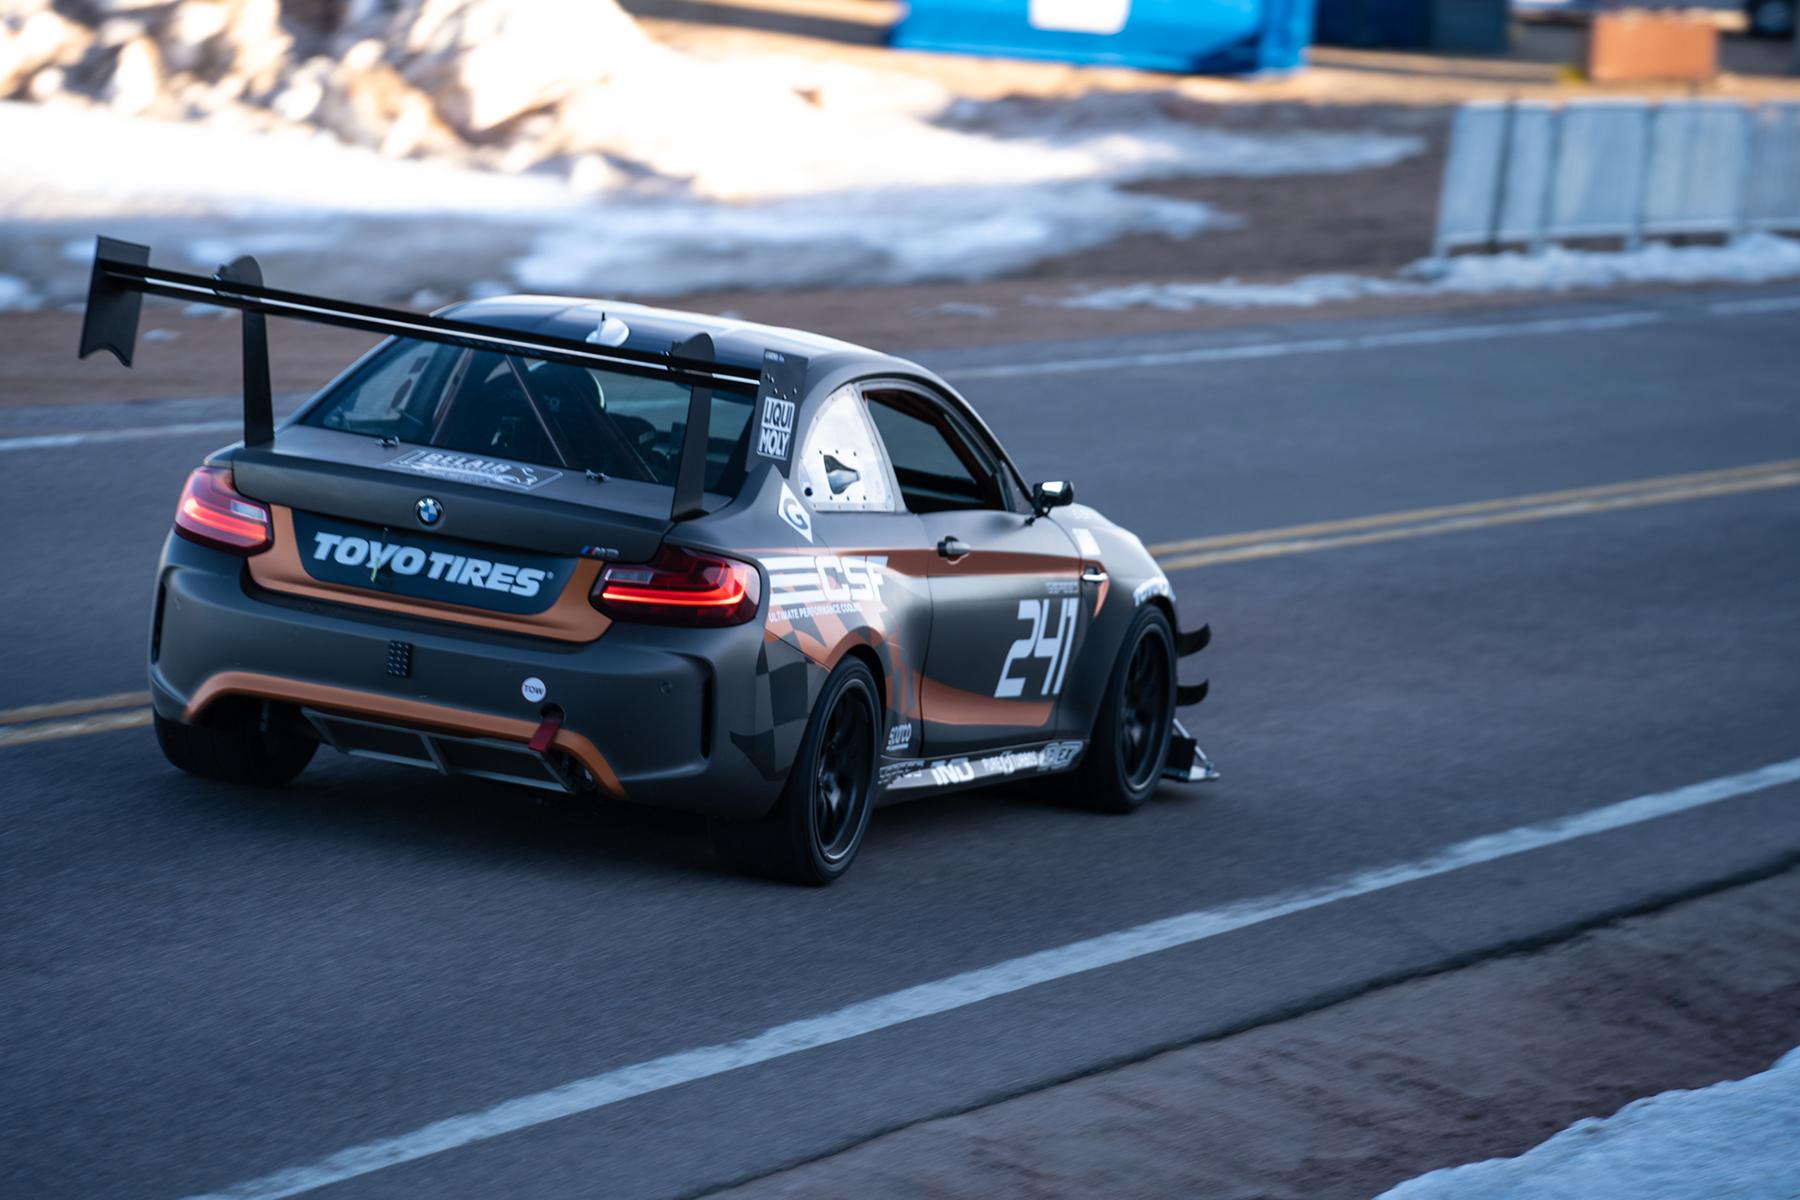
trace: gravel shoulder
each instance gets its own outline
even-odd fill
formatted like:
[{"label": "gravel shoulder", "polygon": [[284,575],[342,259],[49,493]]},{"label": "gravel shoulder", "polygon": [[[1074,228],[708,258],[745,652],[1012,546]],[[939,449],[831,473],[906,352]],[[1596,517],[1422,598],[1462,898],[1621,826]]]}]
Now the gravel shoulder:
[{"label": "gravel shoulder", "polygon": [[1606,926],[1552,946],[1389,987],[1307,1015],[1183,1049],[960,1115],[906,1128],[836,1154],[716,1195],[722,1200],[803,1200],[847,1195],[920,1198],[1205,1196],[1219,1200],[1366,1198],[1427,1170],[1522,1152],[1583,1117],[1610,1115],[1632,1099],[1760,1072],[1800,1039],[1800,868]]}]

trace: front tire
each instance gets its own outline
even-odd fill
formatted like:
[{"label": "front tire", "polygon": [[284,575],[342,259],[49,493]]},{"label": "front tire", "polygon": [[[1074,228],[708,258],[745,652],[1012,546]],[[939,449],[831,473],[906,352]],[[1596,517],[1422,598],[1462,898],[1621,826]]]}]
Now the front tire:
[{"label": "front tire", "polygon": [[233,722],[215,727],[188,725],[153,714],[154,731],[165,758],[178,769],[201,777],[244,786],[275,788],[290,782],[310,762],[319,743],[276,729],[262,729],[247,723]]},{"label": "front tire", "polygon": [[1176,684],[1176,664],[1173,633],[1167,616],[1154,603],[1141,607],[1122,642],[1120,653],[1102,700],[1089,748],[1073,779],[1076,794],[1086,806],[1109,813],[1129,813],[1140,807],[1155,792],[1166,764],[1172,737]]},{"label": "front tire", "polygon": [[768,814],[756,821],[714,820],[710,830],[719,857],[735,870],[792,883],[815,886],[832,883],[847,871],[861,843],[872,811],[882,707],[873,675],[864,663],[846,658],[828,678],[810,720],[782,794]]}]

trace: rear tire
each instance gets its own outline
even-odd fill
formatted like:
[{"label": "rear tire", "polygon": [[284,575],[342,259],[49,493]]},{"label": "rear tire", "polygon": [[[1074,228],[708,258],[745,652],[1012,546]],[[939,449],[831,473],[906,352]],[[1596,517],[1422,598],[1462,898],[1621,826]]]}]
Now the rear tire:
[{"label": "rear tire", "polygon": [[1173,633],[1168,619],[1158,606],[1149,603],[1140,609],[1122,642],[1119,656],[1105,691],[1086,756],[1072,778],[1074,796],[1086,806],[1103,812],[1126,813],[1135,811],[1153,794],[1161,780],[1171,742],[1175,708],[1176,668]]},{"label": "rear tire", "polygon": [[818,886],[831,883],[847,871],[860,846],[872,811],[882,707],[873,674],[857,659],[845,659],[828,678],[807,727],[783,792],[768,814],[756,821],[715,819],[711,825],[712,840],[721,859],[735,870],[791,883]]},{"label": "rear tire", "polygon": [[264,730],[249,722],[231,722],[217,726],[186,725],[154,714],[154,731],[165,758],[175,767],[190,774],[239,785],[269,788],[284,786],[302,771],[317,751],[318,742],[278,730]]}]

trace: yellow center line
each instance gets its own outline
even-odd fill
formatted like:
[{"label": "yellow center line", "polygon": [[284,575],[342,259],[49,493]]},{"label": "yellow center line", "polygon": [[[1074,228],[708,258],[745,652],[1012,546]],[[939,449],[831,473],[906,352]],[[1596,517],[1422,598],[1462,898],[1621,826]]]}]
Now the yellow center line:
[{"label": "yellow center line", "polygon": [[1234,534],[1159,543],[1146,547],[1158,560],[1180,554],[1221,549],[1232,546],[1306,538],[1507,510],[1560,504],[1636,492],[1652,491],[1791,472],[1800,469],[1800,458],[1706,472],[1670,476],[1499,499],[1442,506]]},{"label": "yellow center line", "polygon": [[151,708],[142,708],[92,715],[71,720],[0,729],[0,748],[145,726],[151,723]]},{"label": "yellow center line", "polygon": [[31,705],[0,711],[0,726],[8,726],[33,721],[40,721],[103,710],[143,706],[150,702],[150,693],[141,691],[112,694],[105,696]]},{"label": "yellow center line", "polygon": [[[1167,572],[1483,529],[1800,486],[1800,458],[1720,470],[1301,525],[1244,533],[1163,543],[1148,547]],[[0,748],[146,726],[152,722],[148,693],[134,692],[0,710]]]}]

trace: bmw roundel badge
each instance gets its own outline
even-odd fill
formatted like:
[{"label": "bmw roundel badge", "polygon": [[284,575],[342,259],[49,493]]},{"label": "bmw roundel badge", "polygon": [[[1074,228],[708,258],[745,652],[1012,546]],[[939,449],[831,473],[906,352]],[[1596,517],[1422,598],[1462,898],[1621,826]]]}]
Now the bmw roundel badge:
[{"label": "bmw roundel badge", "polygon": [[439,501],[431,497],[425,497],[418,500],[415,507],[416,514],[422,525],[433,526],[441,519],[443,509]]}]

